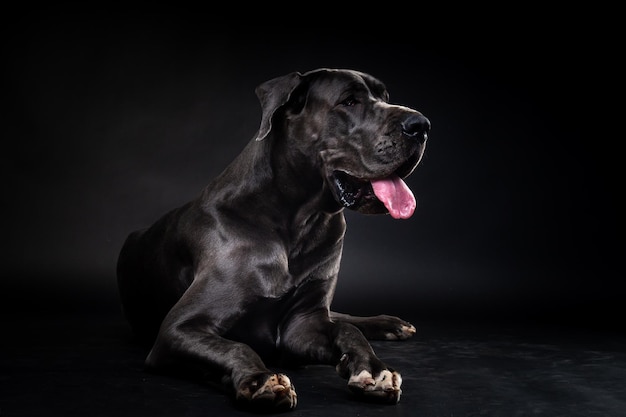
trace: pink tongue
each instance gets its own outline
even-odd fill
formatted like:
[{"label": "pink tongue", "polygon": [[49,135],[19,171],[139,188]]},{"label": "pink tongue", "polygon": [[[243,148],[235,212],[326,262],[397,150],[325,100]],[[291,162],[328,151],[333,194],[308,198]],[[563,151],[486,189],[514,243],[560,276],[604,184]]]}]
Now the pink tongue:
[{"label": "pink tongue", "polygon": [[412,192],[401,178],[395,175],[379,180],[374,180],[371,182],[373,190],[376,196],[385,206],[392,217],[396,219],[406,219],[412,216],[416,207],[416,201]]}]

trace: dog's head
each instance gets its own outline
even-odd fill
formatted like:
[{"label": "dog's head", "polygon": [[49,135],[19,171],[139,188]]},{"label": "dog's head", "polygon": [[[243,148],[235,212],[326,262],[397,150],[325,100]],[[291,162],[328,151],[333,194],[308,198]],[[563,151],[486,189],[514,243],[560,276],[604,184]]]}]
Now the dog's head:
[{"label": "dog's head", "polygon": [[294,73],[268,81],[257,87],[256,92],[262,106],[262,120],[256,139],[261,140],[275,131],[281,131],[279,136],[288,142],[289,158],[295,163],[305,164],[321,175],[339,205],[367,214],[389,213],[395,218],[409,218],[417,206],[413,194],[402,179],[411,174],[421,160],[430,128],[430,121],[419,112],[404,106],[389,104],[387,91],[383,83],[370,75],[358,71],[323,68],[304,73]]}]

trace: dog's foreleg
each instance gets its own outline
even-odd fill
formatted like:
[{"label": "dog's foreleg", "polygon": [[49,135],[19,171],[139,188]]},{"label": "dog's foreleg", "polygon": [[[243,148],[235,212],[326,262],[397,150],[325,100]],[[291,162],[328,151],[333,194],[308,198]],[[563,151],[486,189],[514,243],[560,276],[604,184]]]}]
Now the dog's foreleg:
[{"label": "dog's foreleg", "polygon": [[205,320],[186,320],[182,322],[171,322],[167,318],[146,361],[146,368],[153,370],[178,371],[182,369],[200,372],[202,376],[231,392],[238,405],[257,410],[278,411],[295,408],[297,401],[297,396],[293,385],[287,376],[270,371],[255,351],[246,344],[228,340],[216,334],[206,327],[201,325]]},{"label": "dog's foreleg", "polygon": [[380,315],[368,317],[362,317],[334,312],[330,312],[330,319],[336,322],[343,322],[352,324],[359,328],[366,338],[370,340],[402,340],[410,338],[416,333],[416,329],[412,324],[394,316],[386,315]]},{"label": "dog's foreleg", "polygon": [[331,321],[328,312],[321,311],[317,314],[309,314],[297,317],[285,326],[281,338],[280,346],[285,357],[292,360],[304,363],[314,363],[334,365],[339,375],[343,378],[348,380],[348,388],[359,397],[394,403],[398,402],[400,397],[402,380],[400,374],[387,366],[376,355],[371,346],[361,331],[352,324],[340,321]]}]

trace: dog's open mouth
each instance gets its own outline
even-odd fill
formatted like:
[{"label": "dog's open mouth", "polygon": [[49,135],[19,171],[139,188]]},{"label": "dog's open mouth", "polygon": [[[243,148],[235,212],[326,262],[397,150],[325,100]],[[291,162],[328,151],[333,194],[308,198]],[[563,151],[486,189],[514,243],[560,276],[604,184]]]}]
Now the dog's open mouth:
[{"label": "dog's open mouth", "polygon": [[344,207],[362,212],[371,214],[388,212],[394,219],[406,219],[412,216],[416,207],[416,200],[412,192],[403,180],[413,169],[414,165],[410,168],[404,167],[385,177],[368,180],[356,178],[340,170],[334,171],[332,179],[334,185],[336,198]]}]

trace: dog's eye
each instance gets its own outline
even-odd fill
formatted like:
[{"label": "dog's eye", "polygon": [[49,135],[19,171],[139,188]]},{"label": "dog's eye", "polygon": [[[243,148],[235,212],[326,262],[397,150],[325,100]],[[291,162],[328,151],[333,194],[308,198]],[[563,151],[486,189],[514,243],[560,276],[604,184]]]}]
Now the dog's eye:
[{"label": "dog's eye", "polygon": [[359,103],[357,99],[353,96],[351,95],[342,101],[340,104],[344,106],[351,107]]}]

